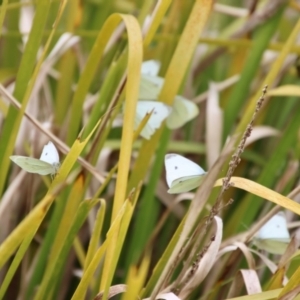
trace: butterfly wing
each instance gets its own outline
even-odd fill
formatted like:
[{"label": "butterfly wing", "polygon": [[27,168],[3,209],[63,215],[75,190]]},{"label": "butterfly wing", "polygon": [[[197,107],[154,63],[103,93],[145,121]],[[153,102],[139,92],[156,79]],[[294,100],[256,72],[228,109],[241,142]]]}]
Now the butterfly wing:
[{"label": "butterfly wing", "polygon": [[48,163],[54,165],[58,165],[59,163],[59,155],[57,150],[53,143],[50,140],[44,147],[41,155],[40,160]]},{"label": "butterfly wing", "polygon": [[287,228],[287,222],[284,214],[282,211],[277,214],[273,216],[270,220],[263,225],[256,235],[257,238],[262,239],[289,239],[290,235]]},{"label": "butterfly wing", "polygon": [[188,159],[180,155],[176,154],[167,154],[165,157],[166,177],[167,183],[169,187],[169,193],[179,193],[188,191],[197,187],[201,184],[202,178],[206,173],[200,166]]},{"label": "butterfly wing", "polygon": [[151,135],[155,132],[155,130],[159,128],[164,120],[167,118],[171,111],[170,107],[161,102],[155,101],[138,101],[135,122],[135,130],[146,115],[147,114],[152,112],[151,116],[141,132],[141,136],[147,139],[150,139]]},{"label": "butterfly wing", "polygon": [[263,225],[259,231],[255,236],[253,240],[254,244],[259,248],[263,249],[271,253],[276,254],[283,254],[285,251],[290,241],[290,236],[289,232],[287,228],[287,224],[285,216],[283,212],[279,212],[279,213],[275,215],[267,222]]},{"label": "butterfly wing", "polygon": [[278,254],[282,255],[285,252],[288,245],[290,241],[290,239],[261,239],[255,238],[254,237],[253,242],[258,248],[266,251],[273,254]]},{"label": "butterfly wing", "polygon": [[171,185],[168,191],[169,194],[176,194],[190,191],[200,186],[201,183],[206,173],[202,174],[204,175],[188,176],[174,180]]},{"label": "butterfly wing", "polygon": [[172,129],[176,129],[181,127],[186,123],[193,119],[199,114],[199,110],[197,105],[193,102],[181,96],[176,96],[174,100],[172,113],[169,116],[166,121],[166,124],[168,128]]},{"label": "butterfly wing", "polygon": [[[197,105],[193,102],[179,95],[177,95],[174,100],[172,112],[168,117],[166,121],[168,128],[172,129],[176,129],[182,127],[186,123],[193,119],[199,114],[199,110]],[[164,79],[158,76],[142,75],[141,80],[139,94],[139,99],[142,100],[144,99],[157,100],[162,87],[164,83]]]},{"label": "butterfly wing", "polygon": [[159,61],[155,60],[149,60],[142,63],[141,73],[145,75],[156,76],[157,76],[158,72],[159,72],[160,66],[161,65]]},{"label": "butterfly wing", "polygon": [[139,99],[142,100],[148,99],[153,100],[157,100],[162,87],[164,81],[163,78],[150,76],[146,75],[142,75],[141,78],[139,90]]},{"label": "butterfly wing", "polygon": [[20,167],[24,170],[30,173],[36,173],[42,175],[54,174],[56,170],[55,171],[55,167],[47,162],[34,158],[22,156],[10,156],[10,159]]}]

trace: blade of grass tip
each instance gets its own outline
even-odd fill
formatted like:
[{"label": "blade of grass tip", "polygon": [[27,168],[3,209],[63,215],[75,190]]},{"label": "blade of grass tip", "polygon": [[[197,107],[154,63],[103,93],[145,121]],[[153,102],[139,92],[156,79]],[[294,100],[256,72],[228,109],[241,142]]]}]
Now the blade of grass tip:
[{"label": "blade of grass tip", "polygon": [[146,114],[138,126],[139,127],[135,130],[133,140],[136,140],[145,126],[148,122],[150,118],[151,117],[154,110],[154,108],[150,113],[146,113]]},{"label": "blade of grass tip", "polygon": [[268,93],[269,96],[294,96],[299,97],[300,95],[300,87],[296,85],[284,85],[280,86],[270,90]]},{"label": "blade of grass tip", "polygon": [[[28,93],[34,82],[34,75],[32,75],[33,70],[38,71],[41,65],[43,57],[42,56],[38,64],[36,66],[36,57],[43,35],[43,31],[45,27],[48,13],[51,3],[46,0],[42,0],[37,3],[35,16],[33,22],[32,29],[25,47],[24,53],[19,67],[15,85],[14,96],[22,101],[23,109],[22,111],[16,111],[14,107],[10,107],[2,130],[0,146],[0,159],[1,163],[0,184],[0,194],[2,195],[4,186],[6,181],[10,162],[9,157],[12,154],[20,123],[29,98],[30,93]],[[30,87],[28,84],[31,82]]]},{"label": "blade of grass tip", "polygon": [[100,122],[100,120],[94,129],[86,139],[81,142],[80,139],[76,139],[69,153],[66,157],[58,173],[52,183],[47,193],[43,199],[39,202],[29,214],[13,231],[0,246],[0,268],[3,266],[14,252],[26,235],[27,232],[31,232],[34,228],[37,230],[45,216],[48,210],[55,199],[56,195],[59,191],[59,183],[62,184],[82,151],[98,126]]},{"label": "blade of grass tip", "polygon": [[93,227],[93,231],[91,236],[87,252],[86,259],[84,265],[84,271],[86,270],[95,254],[96,253],[102,230],[106,209],[106,203],[104,199],[100,199],[100,207],[97,214],[95,222]]},{"label": "blade of grass tip", "polygon": [[91,283],[93,278],[93,274],[94,274],[100,262],[103,258],[108,244],[108,240],[105,240],[103,244],[99,247],[89,266],[84,273],[71,299],[72,300],[80,300],[84,299],[85,294],[88,287]]},{"label": "blade of grass tip", "polygon": [[101,120],[100,119],[93,129],[86,138],[82,139],[81,138],[82,131],[79,136],[74,142],[70,150],[70,151],[63,162],[51,186],[55,186],[55,184],[59,183],[64,181],[70,171],[88,142],[96,130],[99,126],[101,122]]},{"label": "blade of grass tip", "polygon": [[139,294],[142,289],[148,273],[150,262],[150,255],[147,253],[143,259],[138,269],[136,266],[132,266],[129,271],[126,282],[127,288],[126,293],[122,295],[122,296],[121,300],[127,300],[138,299]]},{"label": "blade of grass tip", "polygon": [[[233,187],[242,189],[258,196],[264,199],[266,199],[299,215],[300,215],[300,204],[284,196],[253,181],[244,178],[236,177],[231,177],[230,183],[231,182],[234,184]],[[221,178],[216,182],[215,186],[222,186],[223,183]]]},{"label": "blade of grass tip", "polygon": [[116,164],[109,172],[106,176],[105,181],[101,184],[99,188],[96,192],[94,196],[94,198],[98,198],[102,193],[107,186],[113,176],[117,170],[118,168],[118,164]]},{"label": "blade of grass tip", "polygon": [[35,231],[31,231],[33,232],[27,234],[20,246],[10,266],[2,283],[0,290],[0,299],[4,299],[3,298],[8,287],[13,277],[23,258],[35,234]]}]

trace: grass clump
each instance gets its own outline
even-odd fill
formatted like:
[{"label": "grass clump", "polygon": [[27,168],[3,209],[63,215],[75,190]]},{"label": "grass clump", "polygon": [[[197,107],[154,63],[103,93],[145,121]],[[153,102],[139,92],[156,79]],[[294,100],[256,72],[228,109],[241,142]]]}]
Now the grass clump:
[{"label": "grass clump", "polygon": [[[297,17],[300,7],[295,1],[268,1],[245,7],[243,1],[231,1],[225,4],[208,0],[184,1],[59,1],[17,2],[2,0],[0,16],[1,29],[0,140],[0,268],[0,299],[226,299],[294,299],[299,292],[298,236],[299,194],[299,134],[300,122],[298,58],[300,51],[297,41],[300,23]],[[41,176],[43,164],[38,159],[43,148],[50,140],[58,150],[61,164],[54,177]],[[167,153],[177,153],[201,165],[208,173],[202,177],[192,163],[174,163],[174,168],[164,169],[164,158]],[[198,189],[178,194],[168,194],[165,173],[180,186],[200,181]],[[12,155],[38,158],[21,160],[22,170],[9,159]],[[279,227],[287,225],[289,232],[289,239],[283,239]],[[257,233],[265,225],[273,235],[260,237]],[[274,224],[275,214],[283,222]]]}]

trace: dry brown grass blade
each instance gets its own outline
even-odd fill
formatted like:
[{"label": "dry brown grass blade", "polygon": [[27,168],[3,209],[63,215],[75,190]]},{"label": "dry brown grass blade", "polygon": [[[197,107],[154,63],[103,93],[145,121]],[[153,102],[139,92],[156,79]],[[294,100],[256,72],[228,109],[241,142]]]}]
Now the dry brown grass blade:
[{"label": "dry brown grass blade", "polygon": [[[117,284],[119,285],[115,285],[111,287],[110,287],[108,295],[108,300],[116,295],[126,292],[127,288],[128,287],[124,284]],[[95,300],[102,300],[103,296],[103,292],[99,292],[94,299]]]},{"label": "dry brown grass blade", "polygon": [[[180,298],[186,299],[188,295],[192,292],[192,290],[200,284],[204,280],[214,264],[216,260],[220,245],[222,240],[223,232],[223,224],[222,219],[215,215],[214,219],[216,227],[214,237],[203,257],[195,258],[199,261],[194,261],[192,266],[186,274],[187,279],[190,278],[189,282],[184,287],[179,295]],[[186,280],[185,278],[182,280]]]},{"label": "dry brown grass blade", "polygon": [[255,260],[250,250],[245,244],[240,242],[237,242],[233,244],[236,246],[237,246],[244,255],[244,256],[246,259],[249,269],[255,269],[256,267]]},{"label": "dry brown grass blade", "polygon": [[233,298],[231,297],[239,296],[243,287],[245,287],[248,295],[256,294],[262,292],[262,290],[258,276],[256,271],[254,270],[248,270],[242,269],[237,273],[231,286],[228,294],[228,298]]},{"label": "dry brown grass blade", "polygon": [[246,147],[252,143],[260,139],[275,136],[277,136],[281,133],[277,130],[269,126],[255,126],[252,131],[251,134],[251,135],[247,140],[245,145]]},{"label": "dry brown grass blade", "polygon": [[210,168],[219,156],[221,149],[222,138],[223,130],[223,112],[219,105],[219,94],[216,87],[215,83],[211,82],[209,86],[209,91],[207,100],[206,111],[206,136],[209,137],[206,141],[206,154],[207,158],[208,168]]}]

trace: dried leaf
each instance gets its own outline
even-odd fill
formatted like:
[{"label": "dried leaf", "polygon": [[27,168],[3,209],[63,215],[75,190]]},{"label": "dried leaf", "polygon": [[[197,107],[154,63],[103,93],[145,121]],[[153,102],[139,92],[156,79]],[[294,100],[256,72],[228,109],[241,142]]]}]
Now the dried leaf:
[{"label": "dried leaf", "polygon": [[243,287],[245,287],[248,295],[257,294],[257,293],[261,293],[262,291],[259,279],[256,271],[254,270],[248,270],[242,269],[237,273],[228,293],[228,298],[234,297],[240,295],[240,293]]},{"label": "dried leaf", "polygon": [[220,154],[222,140],[223,128],[223,112],[219,105],[219,94],[215,83],[210,82],[206,110],[206,151],[208,167],[210,168],[214,163]]},{"label": "dried leaf", "polygon": [[245,146],[247,146],[256,141],[263,138],[274,136],[278,136],[280,133],[279,131],[269,126],[255,126],[252,131],[250,137],[247,138]]},{"label": "dried leaf", "polygon": [[[118,294],[126,292],[127,286],[124,284],[120,284],[113,286],[109,288],[108,299],[112,298],[113,297]],[[101,300],[103,296],[103,292],[98,293],[94,299],[95,300]]]}]

